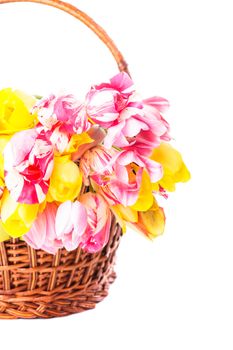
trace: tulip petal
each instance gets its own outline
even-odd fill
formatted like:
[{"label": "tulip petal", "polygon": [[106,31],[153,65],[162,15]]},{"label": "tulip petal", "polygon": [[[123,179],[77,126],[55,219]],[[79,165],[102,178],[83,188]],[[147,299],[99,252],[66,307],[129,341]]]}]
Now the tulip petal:
[{"label": "tulip petal", "polygon": [[81,236],[84,232],[87,226],[87,213],[85,208],[83,204],[82,204],[78,201],[77,201],[73,203],[73,204],[71,212],[71,220],[73,223],[75,235]]},{"label": "tulip petal", "polygon": [[38,204],[31,205],[18,203],[12,198],[7,190],[5,190],[2,197],[1,202],[1,218],[4,229],[10,236],[15,237],[19,237],[28,232],[30,228],[35,220],[37,216],[39,208]]},{"label": "tulip petal", "polygon": [[43,212],[39,214],[32,226],[30,230],[23,236],[24,240],[32,247],[35,249],[41,249],[51,254],[56,254],[58,250],[63,247],[61,240],[57,236],[55,230],[55,219],[57,211],[57,205],[54,203],[47,203],[47,204]]},{"label": "tulip petal", "polygon": [[123,129],[125,125],[125,121],[123,121],[119,123],[108,128],[107,134],[104,140],[104,147],[107,147],[105,148],[110,149],[117,139],[120,137],[122,129]]},{"label": "tulip petal", "polygon": [[131,226],[139,232],[143,234],[150,239],[152,239],[160,235],[164,232],[165,224],[165,217],[163,209],[158,206],[158,204],[154,201],[153,205],[148,211],[144,212],[139,212],[138,215],[138,222],[129,225]]},{"label": "tulip petal", "polygon": [[71,231],[72,225],[71,217],[72,203],[71,201],[65,201],[65,202],[61,204],[58,208],[56,217],[55,228],[56,232],[58,237],[61,237],[63,233],[68,233]]},{"label": "tulip petal", "polygon": [[24,240],[31,246],[35,249],[41,249],[44,243],[46,235],[46,220],[45,215],[41,214],[40,215],[39,219],[36,220],[30,230],[25,236],[24,234]]},{"label": "tulip petal", "polygon": [[169,103],[167,99],[160,97],[157,96],[149,98],[143,100],[143,104],[151,106],[155,108],[160,112],[165,112],[169,107]]},{"label": "tulip petal", "polygon": [[130,208],[136,211],[146,211],[150,209],[153,203],[154,199],[154,197],[152,193],[152,184],[150,180],[150,178],[146,171],[144,170],[142,174],[141,186],[137,200]]},{"label": "tulip petal", "polygon": [[117,74],[117,75],[110,79],[111,86],[117,90],[122,92],[123,93],[127,92],[131,92],[134,90],[133,87],[134,85],[132,80],[127,73],[123,72],[121,72]]},{"label": "tulip petal", "polygon": [[80,201],[85,207],[87,211],[87,226],[86,230],[84,234],[81,238],[80,246],[86,251],[90,253],[95,253],[101,250],[107,243],[109,239],[110,230],[111,224],[111,213],[109,208],[107,204],[101,195],[89,192],[85,194],[80,197]]},{"label": "tulip petal", "polygon": [[171,191],[175,191],[175,184],[179,182],[187,182],[190,178],[190,173],[182,159],[181,154],[168,143],[162,143],[159,147],[155,148],[150,158],[157,161],[162,165],[164,173],[162,179],[158,180],[158,184],[166,190]]}]

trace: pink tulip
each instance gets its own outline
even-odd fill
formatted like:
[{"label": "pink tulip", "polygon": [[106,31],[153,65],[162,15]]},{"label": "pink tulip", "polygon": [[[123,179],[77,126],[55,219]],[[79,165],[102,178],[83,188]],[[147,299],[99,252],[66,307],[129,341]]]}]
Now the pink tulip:
[{"label": "pink tulip", "polygon": [[[104,141],[104,146],[109,149],[114,145],[121,148],[133,146],[146,155],[150,154],[153,148],[159,145],[162,140],[170,140],[168,133],[170,127],[160,113],[164,111],[168,106],[168,101],[159,97],[155,97],[144,100],[140,100],[135,92],[132,80],[126,73],[120,73],[112,78],[109,83],[105,83],[92,87],[86,98],[86,105],[87,113],[94,122],[107,129],[107,134]],[[150,145],[148,142],[148,137],[150,140]]]},{"label": "pink tulip", "polygon": [[98,180],[101,176],[101,179],[105,177],[110,176],[113,172],[113,165],[111,164],[113,157],[115,153],[113,149],[109,151],[102,146],[96,146],[86,151],[83,155],[80,160],[79,167],[83,175],[83,180],[85,185],[88,186],[90,183],[89,179],[90,177],[98,183],[102,180]]},{"label": "pink tulip", "polygon": [[104,248],[107,243],[109,239],[110,230],[111,224],[111,213],[108,205],[105,201],[101,195],[94,193],[89,192],[80,196],[80,202],[85,206],[87,213],[87,227],[85,233],[82,235],[80,245],[84,250],[90,253],[95,253],[99,251]]},{"label": "pink tulip", "polygon": [[99,181],[100,189],[101,193],[105,196],[106,200],[112,205],[117,204],[122,204],[127,207],[133,205],[137,201],[141,185],[142,177],[143,170],[145,169],[151,178],[151,182],[156,182],[162,177],[163,173],[162,166],[158,163],[138,154],[136,151],[122,151],[116,155],[112,161],[114,164],[113,169],[113,173],[108,182],[104,179],[106,181],[101,184]]},{"label": "pink tulip", "polygon": [[40,213],[27,234],[23,236],[24,240],[26,241],[28,245],[35,249],[41,249],[51,254],[56,254],[58,250],[63,247],[63,243],[58,237],[55,230],[55,221],[57,210],[57,205],[54,203],[47,203],[45,210],[41,213]]},{"label": "pink tulip", "polygon": [[[129,150],[119,152],[105,149],[103,146],[97,146],[84,153],[80,160],[80,169],[83,175],[84,181],[87,186],[91,182],[93,187],[98,186],[98,190],[105,198],[110,205],[121,204],[125,206],[133,205],[136,201],[139,194],[143,169],[147,171],[151,178],[151,182],[157,182],[162,176],[162,168],[160,164],[143,156],[135,151]],[[135,171],[135,166],[137,166],[137,171]]]},{"label": "pink tulip", "polygon": [[103,83],[99,85],[93,86],[89,92],[86,97],[86,106],[88,114],[96,123],[106,128],[111,127],[114,121],[118,119],[121,112],[127,107],[129,99],[134,92],[133,83],[129,76],[125,73],[120,73],[111,79],[109,83]]},{"label": "pink tulip", "polygon": [[[142,101],[143,105],[143,115],[140,119],[149,127],[140,130],[135,137],[118,137],[115,141],[115,145],[126,150],[135,150],[139,153],[144,156],[148,156],[152,153],[153,149],[159,146],[162,141],[170,141],[171,138],[169,134],[170,127],[168,123],[160,113],[164,111],[169,107],[168,101],[160,97],[153,97]],[[135,130],[137,126],[133,125],[129,127]],[[116,125],[115,129],[118,127]]]},{"label": "pink tulip", "polygon": [[[82,172],[84,184],[88,186],[92,184],[94,188],[98,187],[97,191],[99,191],[111,205],[120,203],[119,200],[111,190],[111,184],[116,177],[114,166],[114,161],[117,151],[107,149],[103,146],[96,146],[84,153],[80,160],[79,167],[81,172]],[[124,191],[127,191],[127,185],[124,186]]]},{"label": "pink tulip", "polygon": [[123,138],[127,136],[134,136],[142,129],[148,130],[147,126],[141,119],[143,107],[141,101],[136,97],[132,79],[125,73],[123,72],[117,75],[110,80],[110,83],[104,83],[100,85],[94,86],[92,88],[86,96],[86,106],[87,112],[91,119],[99,125],[109,130],[104,142],[105,148],[110,148],[119,138]]},{"label": "pink tulip", "polygon": [[37,126],[41,129],[45,130],[47,138],[49,139],[57,151],[61,153],[65,150],[70,140],[70,137],[74,134],[80,134],[86,131],[90,128],[90,124],[83,104],[76,100],[73,95],[59,95],[61,96],[50,95],[50,96],[42,99],[34,106],[33,111],[37,113],[40,124]]},{"label": "pink tulip", "polygon": [[138,197],[141,185],[142,171],[144,169],[140,168],[135,175],[134,170],[131,165],[125,166],[120,166],[119,164],[114,166],[114,172],[107,182],[105,178],[101,185],[99,181],[99,192],[103,195],[107,202],[111,205],[121,204],[127,207],[133,205],[136,201]]},{"label": "pink tulip", "polygon": [[[167,110],[169,106],[169,102],[165,99],[161,97],[150,97],[152,98],[144,99],[143,102],[143,106],[145,117],[146,117],[148,121],[149,129],[159,140],[159,144],[163,141],[170,141],[171,139],[170,135],[169,134],[170,130],[170,126],[169,124],[164,118],[161,114]],[[158,146],[158,144],[157,143],[154,147]]]},{"label": "pink tulip", "polygon": [[52,143],[46,139],[44,132],[39,134],[36,129],[30,129],[15,133],[6,146],[4,150],[4,161],[5,183],[12,197],[18,202],[28,204],[34,204],[43,202],[48,191],[50,179],[53,168],[53,161],[54,157]]},{"label": "pink tulip", "polygon": [[47,131],[46,130],[46,135],[47,139],[51,142],[53,146],[55,151],[61,154],[67,149],[69,142],[71,138],[71,135],[64,130],[61,125],[55,125],[51,130]]},{"label": "pink tulip", "polygon": [[61,95],[59,96],[51,95],[48,97],[42,99],[34,106],[33,111],[37,112],[38,118],[40,122],[47,130],[51,130],[53,126],[57,124],[62,125],[62,129],[71,134],[75,133],[79,134],[89,129],[91,123],[89,123],[82,104],[78,101],[76,99],[73,95],[69,94],[70,95]]},{"label": "pink tulip", "polygon": [[141,169],[145,169],[149,175],[152,183],[154,183],[158,181],[162,178],[163,174],[163,170],[161,164],[148,158],[143,156],[135,150],[127,150],[119,153],[116,157],[116,165],[119,169],[119,174],[122,168],[123,167],[127,166],[130,164],[135,164]]}]

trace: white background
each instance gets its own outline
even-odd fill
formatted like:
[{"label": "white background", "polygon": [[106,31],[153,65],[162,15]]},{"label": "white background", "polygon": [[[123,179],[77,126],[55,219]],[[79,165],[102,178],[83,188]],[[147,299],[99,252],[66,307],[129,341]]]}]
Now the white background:
[{"label": "white background", "polygon": [[[92,16],[107,30],[125,54],[131,72],[139,91],[146,97],[160,95],[170,99],[171,105],[167,118],[171,124],[176,147],[183,153],[184,158],[192,173],[192,182],[178,186],[177,192],[171,195],[166,203],[167,225],[165,235],[151,243],[130,230],[123,238],[118,253],[117,280],[110,290],[110,296],[93,311],[65,318],[43,321],[0,321],[0,348],[19,349],[90,349],[201,350],[214,349],[233,350],[233,279],[232,170],[233,54],[233,16],[232,1],[148,0],[138,1],[81,0],[72,2]],[[110,54],[92,33],[70,16],[54,9],[32,4],[0,5],[0,87],[14,86],[30,93],[44,94],[62,88],[82,96],[91,84],[106,80],[118,72]]]}]

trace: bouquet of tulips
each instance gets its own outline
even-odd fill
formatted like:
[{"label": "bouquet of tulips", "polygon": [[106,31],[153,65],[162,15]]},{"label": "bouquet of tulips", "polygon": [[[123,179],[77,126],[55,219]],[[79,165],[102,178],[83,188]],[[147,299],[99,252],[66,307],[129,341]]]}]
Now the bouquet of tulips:
[{"label": "bouquet of tulips", "polygon": [[124,232],[128,223],[149,238],[153,238],[163,233],[165,222],[164,212],[157,202],[161,196],[167,198],[167,191],[175,191],[175,183],[187,181],[190,175],[179,153],[168,143],[171,139],[169,132],[169,125],[162,114],[168,106],[168,101],[158,96],[143,100],[136,93],[132,80],[126,73],[119,73],[108,82],[93,86],[87,94],[84,102],[77,100],[74,95],[68,94],[51,95],[44,98],[36,98],[8,88],[0,91],[0,241],[18,237],[24,240],[35,249],[40,249],[55,255],[60,248],[66,248],[69,252],[79,246],[87,252],[94,253],[102,249],[108,241],[113,214]]}]

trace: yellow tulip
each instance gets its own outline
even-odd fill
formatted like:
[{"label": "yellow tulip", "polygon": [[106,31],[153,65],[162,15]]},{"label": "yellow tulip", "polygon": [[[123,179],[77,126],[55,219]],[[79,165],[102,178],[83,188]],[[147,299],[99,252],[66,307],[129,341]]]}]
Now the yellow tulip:
[{"label": "yellow tulip", "polygon": [[65,150],[64,154],[69,154],[77,152],[80,146],[86,144],[92,143],[93,141],[93,139],[87,134],[89,133],[84,132],[80,134],[76,134],[72,136],[70,140],[66,150]]},{"label": "yellow tulip", "polygon": [[46,200],[50,202],[54,201],[63,202],[69,200],[74,200],[79,194],[81,189],[82,183],[82,176],[77,165],[72,161],[69,155],[64,155],[66,156],[55,157],[54,163],[54,167],[50,181],[50,185],[48,195]]},{"label": "yellow tulip", "polygon": [[0,242],[2,242],[7,240],[10,238],[9,234],[4,230],[1,220],[0,222]]},{"label": "yellow tulip", "polygon": [[111,209],[116,218],[124,233],[126,232],[126,222],[136,223],[138,220],[138,212],[135,210],[129,207],[126,207],[120,204],[116,204],[118,205],[111,206]]},{"label": "yellow tulip", "polygon": [[22,92],[8,88],[0,91],[0,134],[11,134],[15,132],[33,127],[35,120],[35,116],[30,113],[31,108],[32,108],[36,101],[33,97],[27,95]]},{"label": "yellow tulip", "polygon": [[144,212],[139,212],[138,215],[138,222],[135,224],[133,224],[133,227],[137,229],[137,230],[145,235],[150,239],[152,239],[160,235],[164,232],[165,224],[165,217],[164,212],[162,208],[158,206],[157,202],[154,199],[154,202],[152,206],[148,211]]},{"label": "yellow tulip", "polygon": [[152,185],[150,180],[150,176],[148,174],[145,170],[143,170],[142,179],[139,195],[137,200],[135,204],[131,206],[132,209],[138,211],[146,211],[152,206],[154,198],[152,192]]},{"label": "yellow tulip", "polygon": [[31,227],[37,216],[39,205],[37,204],[23,204],[15,202],[12,198],[7,190],[5,190],[2,197],[1,202],[1,206],[0,210],[1,214],[2,226],[5,232],[9,234],[12,237],[19,237],[28,232]]},{"label": "yellow tulip", "polygon": [[4,164],[3,151],[6,145],[10,139],[12,137],[9,135],[0,135],[0,178],[3,182],[4,176]]},{"label": "yellow tulip", "polygon": [[164,174],[161,180],[153,185],[153,191],[159,191],[159,185],[168,191],[175,191],[176,183],[181,182],[187,182],[190,178],[190,173],[183,161],[181,154],[168,143],[162,143],[159,147],[155,148],[150,158],[158,162],[163,166]]},{"label": "yellow tulip", "polygon": [[120,204],[116,205],[114,207],[119,210],[120,216],[121,214],[122,219],[128,222],[137,222],[138,220],[138,215],[137,211],[129,207],[126,207]]}]

